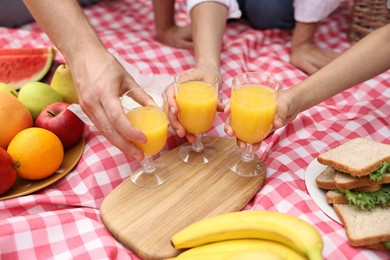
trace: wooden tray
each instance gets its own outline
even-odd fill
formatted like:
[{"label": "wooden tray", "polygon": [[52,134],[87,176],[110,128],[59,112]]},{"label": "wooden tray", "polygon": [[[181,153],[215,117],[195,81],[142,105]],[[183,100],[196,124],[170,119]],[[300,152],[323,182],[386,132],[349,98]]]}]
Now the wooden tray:
[{"label": "wooden tray", "polygon": [[236,175],[226,168],[224,163],[227,155],[236,148],[235,140],[212,137],[207,137],[205,141],[216,146],[218,153],[218,158],[208,164],[200,166],[192,166],[181,161],[178,156],[178,147],[160,157],[156,161],[163,161],[170,167],[171,177],[166,183],[158,187],[149,189],[137,187],[128,179],[115,188],[104,200],[100,208],[100,212],[103,223],[113,236],[125,246],[144,259],[161,259],[173,257],[181,252],[172,247],[170,240],[173,234],[192,223],[204,218],[229,212],[241,210],[261,188],[266,176],[248,177],[243,177]]}]

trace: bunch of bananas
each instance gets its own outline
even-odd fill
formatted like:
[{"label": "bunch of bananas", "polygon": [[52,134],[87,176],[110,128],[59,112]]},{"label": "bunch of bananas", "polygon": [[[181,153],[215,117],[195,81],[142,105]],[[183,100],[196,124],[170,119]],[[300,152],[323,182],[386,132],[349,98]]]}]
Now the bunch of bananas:
[{"label": "bunch of bananas", "polygon": [[211,259],[215,260],[220,259],[304,259],[316,260],[322,259],[321,253],[323,246],[323,242],[321,236],[313,226],[306,222],[292,215],[270,211],[239,211],[220,215],[204,219],[194,223],[188,226],[174,235],[171,239],[172,245],[178,249],[187,249],[177,256],[176,259],[200,259],[204,260]]}]

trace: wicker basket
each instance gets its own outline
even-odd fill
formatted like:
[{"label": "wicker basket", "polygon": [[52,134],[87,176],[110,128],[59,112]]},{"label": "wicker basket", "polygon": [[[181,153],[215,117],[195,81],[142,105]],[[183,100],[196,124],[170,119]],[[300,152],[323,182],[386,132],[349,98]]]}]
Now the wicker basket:
[{"label": "wicker basket", "polygon": [[390,23],[390,9],[388,9],[387,4],[388,0],[354,0],[352,7],[352,14],[349,34],[349,38],[354,41],[357,41],[376,29]]}]

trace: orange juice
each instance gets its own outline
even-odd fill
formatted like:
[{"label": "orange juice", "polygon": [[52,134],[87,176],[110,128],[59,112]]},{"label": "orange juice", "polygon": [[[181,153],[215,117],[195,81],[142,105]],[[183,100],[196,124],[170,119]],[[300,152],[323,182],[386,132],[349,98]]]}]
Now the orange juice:
[{"label": "orange juice", "polygon": [[276,104],[277,94],[271,89],[263,86],[255,85],[248,85],[232,90],[231,105],[231,125],[237,137],[244,142],[252,144],[263,140],[269,133],[272,127],[276,109]]},{"label": "orange juice", "polygon": [[200,81],[190,81],[181,83],[176,92],[176,99],[179,110],[178,117],[179,121],[188,132],[195,134],[205,133],[213,124],[216,116],[217,100],[217,93],[214,86]]},{"label": "orange juice", "polygon": [[165,144],[167,139],[168,129],[168,120],[166,114],[162,111],[156,107],[152,106],[145,106],[147,107],[142,107],[131,110],[126,114],[133,126],[137,128],[143,132],[147,138],[147,142],[143,144],[135,142],[136,145],[143,151],[146,156],[151,156],[156,154],[161,151]]}]

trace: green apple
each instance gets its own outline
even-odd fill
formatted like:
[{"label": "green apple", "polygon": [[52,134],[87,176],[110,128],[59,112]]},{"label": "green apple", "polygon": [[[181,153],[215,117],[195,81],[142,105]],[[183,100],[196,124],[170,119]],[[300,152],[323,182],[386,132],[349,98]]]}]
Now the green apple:
[{"label": "green apple", "polygon": [[62,95],[63,99],[63,101],[70,104],[74,103],[78,104],[79,103],[72,76],[71,72],[67,64],[62,64],[57,67],[57,68],[55,72],[51,81],[50,86],[55,89],[58,93]]},{"label": "green apple", "polygon": [[9,85],[5,83],[1,83],[0,81],[0,91],[4,91],[11,94],[16,97],[18,96],[18,94],[14,88]]},{"label": "green apple", "polygon": [[42,82],[29,82],[21,87],[19,91],[18,98],[28,109],[32,116],[34,121],[38,116],[43,109],[51,103],[64,101],[61,95],[47,84]]}]

